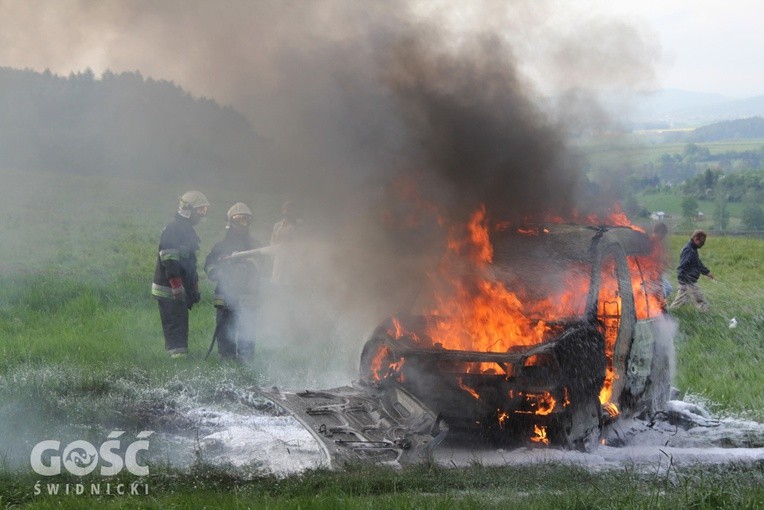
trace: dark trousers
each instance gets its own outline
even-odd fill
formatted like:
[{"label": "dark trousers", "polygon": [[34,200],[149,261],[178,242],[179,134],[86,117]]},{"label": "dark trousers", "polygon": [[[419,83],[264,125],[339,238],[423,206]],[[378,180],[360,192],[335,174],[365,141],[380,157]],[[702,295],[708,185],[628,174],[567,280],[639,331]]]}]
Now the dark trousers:
[{"label": "dark trousers", "polygon": [[162,299],[157,299],[159,310],[165,341],[165,349],[170,354],[188,352],[189,311],[185,302],[176,300]]},{"label": "dark trousers", "polygon": [[254,356],[255,338],[255,310],[246,310],[242,312],[229,308],[218,306],[216,310],[216,325],[218,349],[219,355],[224,358],[231,358],[238,357],[245,360],[250,360]]}]

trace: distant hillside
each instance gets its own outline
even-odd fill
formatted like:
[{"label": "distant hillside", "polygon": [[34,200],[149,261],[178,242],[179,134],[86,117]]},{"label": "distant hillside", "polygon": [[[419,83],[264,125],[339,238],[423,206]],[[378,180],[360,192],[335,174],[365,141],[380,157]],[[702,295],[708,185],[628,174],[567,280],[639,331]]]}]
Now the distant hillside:
[{"label": "distant hillside", "polygon": [[677,112],[702,110],[710,108],[715,108],[730,102],[729,98],[716,94],[702,93],[672,89],[664,89],[653,93],[634,95],[633,100],[636,105],[635,119],[671,122],[684,121]]},{"label": "distant hillside", "polygon": [[725,140],[760,139],[764,139],[764,118],[759,117],[750,118],[721,122],[697,128],[687,134],[687,141],[694,142],[705,142]]},{"label": "distant hillside", "polygon": [[689,125],[699,125],[722,121],[742,119],[764,116],[764,95],[750,98],[737,100],[730,100],[715,104],[688,107],[676,110],[668,115],[668,119],[676,123],[681,123]]},{"label": "distant hillside", "polygon": [[91,174],[116,174],[146,177],[192,179],[208,175],[243,175],[251,173],[263,156],[264,145],[243,116],[229,107],[222,107],[212,100],[195,98],[173,83],[145,78],[139,73],[105,73],[99,80],[89,71],[64,77],[25,70],[0,68],[0,168],[34,169]]},{"label": "distant hillside", "polygon": [[634,129],[661,129],[695,127],[722,121],[764,116],[764,95],[745,99],[734,99],[716,94],[702,93],[673,89],[663,89],[654,92],[642,93],[631,91],[612,91],[601,94],[599,99],[606,110],[611,112],[614,117],[620,119],[622,125],[630,126]]},{"label": "distant hillside", "polygon": [[664,142],[669,143],[685,142],[685,143],[708,142],[736,140],[764,139],[764,118],[760,117],[753,117],[728,121],[724,121],[702,126],[690,131],[678,132],[670,132],[664,133],[663,138]]}]

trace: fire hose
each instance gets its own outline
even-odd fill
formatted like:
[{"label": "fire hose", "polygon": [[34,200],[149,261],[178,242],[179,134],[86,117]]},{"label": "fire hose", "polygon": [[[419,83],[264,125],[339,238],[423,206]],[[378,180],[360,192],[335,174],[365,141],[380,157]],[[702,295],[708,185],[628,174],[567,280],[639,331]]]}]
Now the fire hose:
[{"label": "fire hose", "polygon": [[228,256],[222,259],[227,261],[240,259],[245,258],[253,257],[259,255],[275,255],[279,250],[279,245],[270,245],[272,246],[267,246],[250,250],[235,252]]},{"label": "fire hose", "polygon": [[217,338],[218,333],[222,323],[222,321],[217,321],[217,323],[215,329],[213,333],[211,342],[208,350],[205,356],[204,360],[206,361],[209,357],[212,351]]}]

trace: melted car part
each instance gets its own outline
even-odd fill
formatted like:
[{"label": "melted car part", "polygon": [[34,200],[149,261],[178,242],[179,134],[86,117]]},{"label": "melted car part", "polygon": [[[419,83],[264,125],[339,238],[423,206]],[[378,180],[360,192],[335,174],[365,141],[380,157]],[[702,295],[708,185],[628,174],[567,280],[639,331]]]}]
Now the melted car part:
[{"label": "melted car part", "polygon": [[269,391],[256,388],[250,390],[269,399],[292,414],[317,439],[323,450],[327,461],[333,467],[340,467],[350,463],[369,462],[397,467],[426,460],[434,447],[442,441],[448,431],[444,422],[416,398],[402,387],[387,387],[384,391],[360,384],[321,391],[282,391],[276,388]]}]

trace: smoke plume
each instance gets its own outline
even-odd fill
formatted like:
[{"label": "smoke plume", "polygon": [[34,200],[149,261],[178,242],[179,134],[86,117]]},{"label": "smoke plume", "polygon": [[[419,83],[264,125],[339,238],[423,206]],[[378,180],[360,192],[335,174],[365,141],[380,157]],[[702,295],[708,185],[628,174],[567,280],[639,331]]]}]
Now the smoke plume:
[{"label": "smoke plume", "polygon": [[[310,290],[300,289],[292,302],[297,305],[316,295],[301,317],[320,317],[359,350],[364,332],[385,316],[409,306],[443,246],[443,222],[462,222],[483,203],[491,219],[517,221],[543,213],[565,214],[590,203],[580,199],[586,184],[582,165],[566,144],[567,133],[581,129],[581,115],[570,115],[564,100],[553,107],[541,98],[549,91],[577,90],[576,112],[599,113],[595,107],[585,109],[588,85],[618,86],[649,83],[657,50],[642,33],[617,20],[561,16],[565,1],[476,2],[354,1],[337,0],[299,1],[217,2],[179,0],[122,2],[118,1],[13,2],[0,0],[0,64],[52,70],[61,73],[93,66],[96,73],[139,69],[144,75],[171,80],[198,96],[212,97],[245,113],[255,130],[266,138],[280,157],[251,169],[254,175],[278,176],[279,187],[267,191],[280,199],[289,198],[301,207],[304,223],[304,261],[301,274]],[[250,204],[256,216],[278,219],[272,204]],[[41,47],[36,33],[57,44]]]}]

